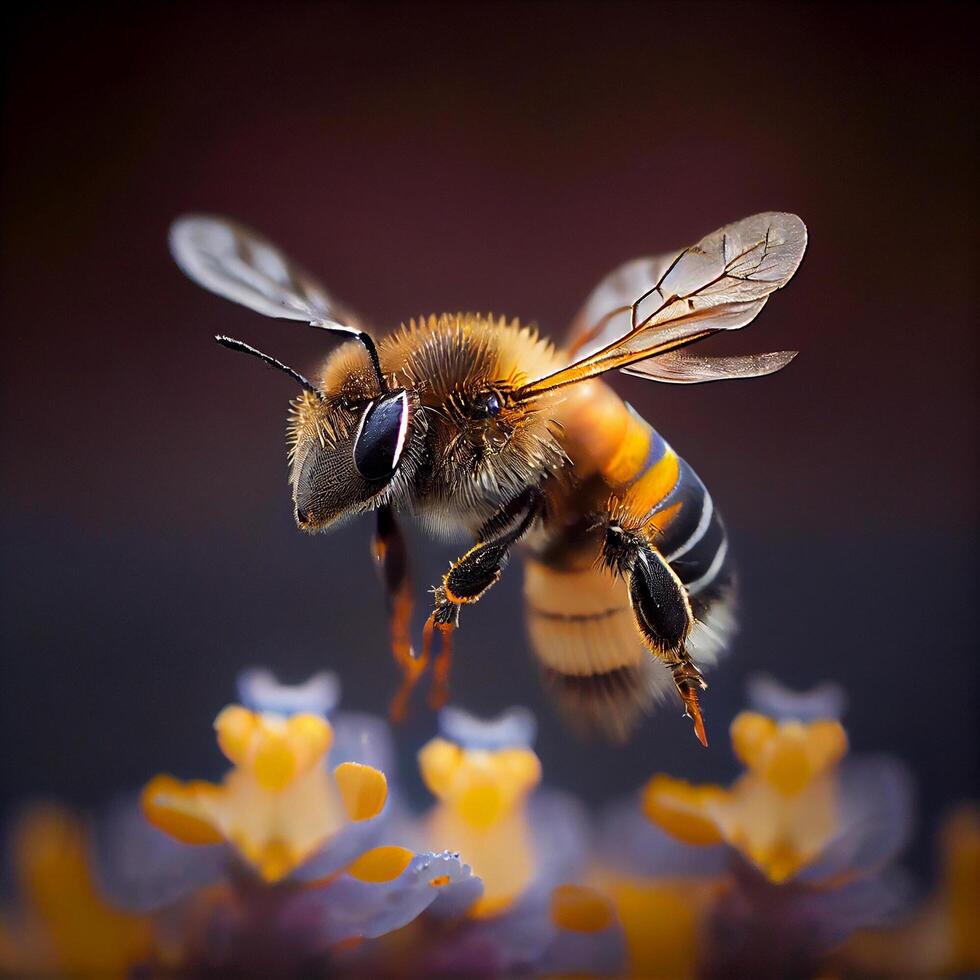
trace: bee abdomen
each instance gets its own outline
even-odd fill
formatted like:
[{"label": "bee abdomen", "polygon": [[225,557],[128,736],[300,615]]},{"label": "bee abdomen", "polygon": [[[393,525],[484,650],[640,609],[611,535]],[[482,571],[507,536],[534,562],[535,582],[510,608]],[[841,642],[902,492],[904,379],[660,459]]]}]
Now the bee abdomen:
[{"label": "bee abdomen", "polygon": [[634,447],[630,472],[619,469],[617,476],[620,484],[616,491],[618,501],[611,518],[632,530],[642,531],[668,562],[686,588],[697,616],[698,598],[714,596],[723,587],[731,583],[731,570],[725,529],[708,490],[688,463],[682,459],[651,425],[630,408],[631,422],[628,439]]}]

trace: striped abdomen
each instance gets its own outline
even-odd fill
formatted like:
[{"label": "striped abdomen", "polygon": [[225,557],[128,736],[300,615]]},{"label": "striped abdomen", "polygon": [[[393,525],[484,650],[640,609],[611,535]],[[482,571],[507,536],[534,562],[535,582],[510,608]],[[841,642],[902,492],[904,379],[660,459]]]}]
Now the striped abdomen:
[{"label": "striped abdomen", "polygon": [[700,619],[712,602],[732,587],[732,569],[728,554],[728,539],[722,522],[709,492],[693,470],[648,423],[627,406],[632,416],[631,436],[637,446],[646,450],[632,477],[623,480],[617,495],[620,502],[614,509],[614,518],[630,530],[643,530],[650,541],[665,558],[687,590],[695,617]]},{"label": "striped abdomen", "polygon": [[674,695],[671,674],[644,644],[631,603],[627,581],[602,565],[603,532],[588,515],[607,508],[609,521],[642,533],[661,552],[689,592],[694,623],[687,639],[687,650],[697,663],[711,663],[725,646],[733,630],[733,579],[724,528],[706,488],[691,469],[641,417],[606,389],[599,391],[591,426],[588,410],[569,420],[571,455],[581,481],[567,498],[555,502],[558,515],[546,540],[532,544],[526,564],[525,589],[530,640],[550,689],[571,722],[584,730],[598,730],[617,739],[626,738],[641,713],[660,697]]}]

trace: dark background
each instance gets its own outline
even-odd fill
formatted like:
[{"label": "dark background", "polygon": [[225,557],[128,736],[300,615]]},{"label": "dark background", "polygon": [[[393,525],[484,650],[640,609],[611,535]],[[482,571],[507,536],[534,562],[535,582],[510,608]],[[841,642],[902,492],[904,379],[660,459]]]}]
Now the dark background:
[{"label": "dark background", "polygon": [[[264,231],[320,274],[336,294],[387,327],[413,314],[461,308],[518,314],[558,336],[596,280],[624,259],[686,245],[724,222],[766,209],[796,210],[809,224],[811,245],[798,277],[727,350],[800,349],[798,361],[773,379],[685,388],[621,378],[614,382],[700,472],[727,516],[742,572],[744,629],[732,660],[713,676],[706,702],[713,747],[705,753],[674,709],[648,722],[627,750],[572,742],[544,706],[522,634],[519,567],[463,622],[454,682],[459,702],[485,714],[522,701],[539,712],[546,778],[598,802],[634,789],[655,770],[725,779],[735,770],[723,731],[742,703],[745,676],[763,669],[798,687],[835,677],[850,692],[849,728],[855,750],[895,752],[915,768],[922,800],[919,860],[943,808],[978,789],[975,551],[976,320],[975,98],[965,9],[935,3],[914,6],[722,5],[90,5],[78,13],[43,5],[8,22],[3,115],[3,572],[2,779],[7,803],[40,794],[91,806],[163,769],[184,777],[221,772],[209,725],[242,665],[268,663],[292,681],[327,665],[343,674],[346,706],[380,710],[396,683],[368,549],[369,520],[314,539],[294,531],[285,479],[283,432],[289,383],[211,342],[216,331],[244,337],[305,371],[324,353],[321,339],[288,323],[267,321],[206,294],[178,274],[164,244],[169,221],[188,209],[228,213]],[[414,538],[419,598],[459,549]],[[411,787],[411,753],[434,725],[422,710],[400,740]]]}]

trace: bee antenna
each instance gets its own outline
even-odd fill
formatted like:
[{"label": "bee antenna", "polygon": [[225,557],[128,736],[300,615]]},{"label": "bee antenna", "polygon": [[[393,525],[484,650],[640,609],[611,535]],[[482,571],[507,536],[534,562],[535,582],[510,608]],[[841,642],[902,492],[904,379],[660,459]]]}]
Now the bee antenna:
[{"label": "bee antenna", "polygon": [[229,349],[255,356],[268,365],[288,375],[304,389],[321,398],[321,394],[318,390],[307,378],[278,360],[239,340],[222,335],[216,335],[215,340],[221,345]]},{"label": "bee antenna", "polygon": [[389,387],[383,373],[377,349],[372,337],[366,332],[331,321],[325,320],[314,320],[309,323],[311,327],[333,333],[345,335],[360,342],[365,348],[369,356],[382,393],[387,393]]}]

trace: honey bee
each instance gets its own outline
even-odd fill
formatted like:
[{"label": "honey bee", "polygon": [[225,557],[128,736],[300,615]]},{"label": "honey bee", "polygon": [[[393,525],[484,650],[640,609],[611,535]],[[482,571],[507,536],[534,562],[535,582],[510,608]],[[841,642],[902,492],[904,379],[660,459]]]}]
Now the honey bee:
[{"label": "honey bee", "polygon": [[[284,372],[303,390],[292,403],[288,426],[289,478],[297,527],[306,532],[324,531],[350,515],[377,512],[373,549],[388,598],[391,646],[403,680],[391,706],[393,718],[404,716],[411,690],[432,662],[431,706],[447,699],[452,636],[464,607],[479,601],[498,580],[515,544],[524,552],[526,613],[530,642],[548,686],[575,727],[625,740],[641,715],[674,689],[702,744],[708,745],[698,694],[707,687],[701,672],[727,647],[734,629],[735,579],[724,525],[705,485],[659,433],[609,387],[602,376],[616,370],[657,381],[682,384],[767,375],[786,367],[796,352],[720,357],[694,355],[684,349],[716,333],[744,328],[796,271],[806,247],[806,226],[792,213],[762,213],[725,226],[689,248],[627,263],[599,283],[573,322],[567,342],[559,348],[516,320],[451,312],[411,320],[380,340],[275,246],[233,221],[209,216],[184,216],[171,227],[170,246],[180,268],[197,284],[266,316],[299,321],[345,339],[311,379],[241,341],[219,335],[218,342]],[[468,533],[474,542],[437,585],[417,656],[411,642],[412,590],[405,544],[394,515],[407,511],[432,533]]]}]

